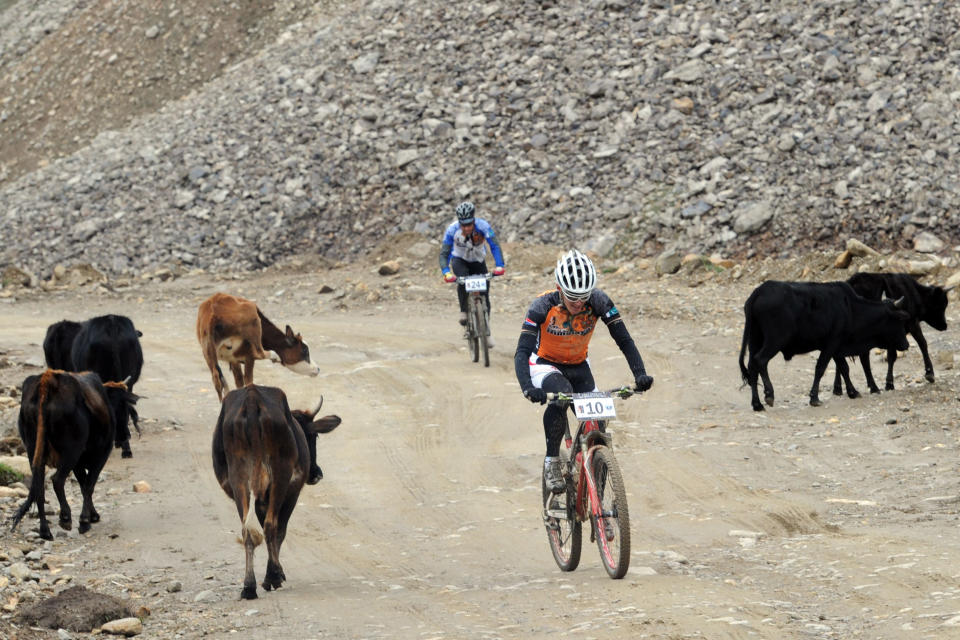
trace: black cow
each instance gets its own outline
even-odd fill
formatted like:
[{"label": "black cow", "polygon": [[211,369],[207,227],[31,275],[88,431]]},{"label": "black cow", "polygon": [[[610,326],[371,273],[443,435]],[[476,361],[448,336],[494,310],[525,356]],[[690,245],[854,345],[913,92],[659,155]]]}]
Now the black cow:
[{"label": "black cow", "polygon": [[[928,286],[920,284],[910,274],[900,273],[860,273],[851,277],[848,282],[858,294],[867,299],[880,300],[884,297],[904,299],[903,309],[910,315],[905,329],[916,341],[923,358],[926,380],[931,383],[935,381],[933,365],[928,352],[928,348],[919,323],[925,322],[938,331],[946,330],[947,326],[945,311],[948,303],[947,290],[937,286]],[[869,350],[858,354],[863,368],[867,384],[872,394],[880,392],[873,378],[869,360]],[[893,369],[897,356],[897,351],[889,349],[887,353],[888,370],[884,389],[894,390]],[[834,382],[834,394],[841,395],[839,366]]]},{"label": "black cow", "polygon": [[[131,392],[140,375],[143,364],[143,356],[139,338],[142,334],[128,317],[117,315],[106,315],[92,318],[82,323],[65,320],[49,326],[43,345],[48,368],[77,372],[94,371],[105,381],[123,381]],[[122,457],[131,458],[129,420],[116,424],[116,446],[122,449]],[[131,408],[129,415],[138,433],[140,432],[137,412]]]},{"label": "black cow", "polygon": [[115,425],[126,417],[136,400],[136,396],[128,392],[122,383],[102,383],[98,375],[90,372],[81,374],[49,369],[42,374],[31,376],[24,380],[18,424],[19,433],[31,462],[32,479],[28,497],[13,517],[12,528],[17,526],[32,504],[38,507],[40,536],[48,541],[53,539],[45,515],[45,466],[55,467],[52,484],[60,506],[59,525],[68,531],[72,526],[71,511],[64,492],[64,483],[72,471],[79,484],[83,499],[78,531],[84,534],[100,517],[93,504],[93,492],[100,473],[112,450],[115,437]]},{"label": "black cow", "polygon": [[[759,411],[764,408],[759,399],[757,385],[758,373],[763,381],[765,402],[773,406],[774,390],[767,371],[767,363],[780,351],[787,361],[797,354],[820,350],[810,395],[810,405],[819,407],[818,386],[829,360],[836,358],[845,365],[841,357],[857,354],[874,347],[889,348],[903,350],[907,348],[905,324],[910,316],[898,308],[902,301],[874,301],[861,298],[847,282],[815,283],[766,281],[753,291],[744,305],[745,323],[739,360],[742,378],[751,388],[753,409]],[[743,360],[748,344],[750,352],[747,364]]]},{"label": "black cow", "polygon": [[43,348],[47,366],[51,369],[74,371],[71,358],[71,350],[74,341],[81,328],[81,323],[68,320],[63,320],[49,326],[43,344]]},{"label": "black cow", "polygon": [[314,420],[322,402],[312,412],[290,411],[284,392],[279,389],[255,385],[249,385],[229,392],[224,398],[214,434],[212,448],[214,472],[225,493],[235,502],[242,524],[242,535],[246,556],[245,576],[241,599],[256,599],[257,595],[253,564],[255,548],[265,537],[269,554],[263,586],[267,591],[280,587],[286,578],[279,562],[279,551],[286,535],[287,525],[304,482],[315,484],[323,476],[316,464],[316,434],[330,432],[340,424],[340,418],[333,415]]}]

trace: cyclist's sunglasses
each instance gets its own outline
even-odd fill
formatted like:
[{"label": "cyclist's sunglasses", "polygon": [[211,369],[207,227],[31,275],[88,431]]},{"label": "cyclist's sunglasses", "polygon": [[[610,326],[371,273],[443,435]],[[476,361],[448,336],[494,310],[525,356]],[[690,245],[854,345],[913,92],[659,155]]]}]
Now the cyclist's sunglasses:
[{"label": "cyclist's sunglasses", "polygon": [[574,294],[565,292],[561,288],[561,293],[563,297],[569,301],[574,302],[586,302],[590,297],[592,292],[589,292],[581,294]]}]

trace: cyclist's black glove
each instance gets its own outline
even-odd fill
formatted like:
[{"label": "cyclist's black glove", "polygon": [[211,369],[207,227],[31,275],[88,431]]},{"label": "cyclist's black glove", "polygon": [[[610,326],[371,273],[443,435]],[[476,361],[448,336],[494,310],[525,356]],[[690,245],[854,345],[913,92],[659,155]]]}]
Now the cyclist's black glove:
[{"label": "cyclist's black glove", "polygon": [[635,378],[635,386],[636,390],[641,392],[649,390],[652,386],[654,381],[653,377],[643,374],[645,375],[640,375]]},{"label": "cyclist's black glove", "polygon": [[540,388],[533,387],[524,391],[524,396],[531,402],[533,403],[546,404],[546,392]]}]

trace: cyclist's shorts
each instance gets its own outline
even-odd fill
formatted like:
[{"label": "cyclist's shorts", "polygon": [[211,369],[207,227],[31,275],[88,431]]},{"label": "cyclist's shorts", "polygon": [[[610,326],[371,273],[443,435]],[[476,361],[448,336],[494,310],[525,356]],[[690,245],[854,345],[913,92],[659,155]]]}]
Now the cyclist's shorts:
[{"label": "cyclist's shorts", "polygon": [[[537,353],[532,353],[528,361],[530,369],[531,380],[533,385],[538,388],[542,388],[542,383],[546,377],[554,373],[558,373],[566,376],[565,372],[560,369],[557,365],[547,362],[537,362],[538,358]],[[587,358],[584,363],[589,369],[590,363],[589,358]],[[598,390],[595,386],[593,391]]]}]

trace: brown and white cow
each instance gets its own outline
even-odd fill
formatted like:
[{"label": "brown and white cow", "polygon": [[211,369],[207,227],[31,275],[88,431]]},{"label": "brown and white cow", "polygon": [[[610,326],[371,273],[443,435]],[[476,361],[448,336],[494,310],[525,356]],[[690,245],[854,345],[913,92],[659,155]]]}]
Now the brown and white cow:
[{"label": "brown and white cow", "polygon": [[217,360],[229,363],[237,388],[253,383],[254,360],[269,359],[282,364],[293,372],[303,375],[316,376],[320,369],[311,359],[308,345],[302,339],[300,334],[295,334],[288,324],[283,332],[266,318],[253,301],[222,293],[216,293],[199,306],[197,322],[197,335],[207,364],[210,369],[218,397],[222,401],[227,390],[227,384]]},{"label": "brown and white cow", "polygon": [[279,552],[287,531],[287,525],[304,483],[315,484],[323,476],[316,464],[316,434],[330,432],[340,424],[340,417],[333,415],[315,419],[323,400],[312,412],[290,411],[284,391],[276,388],[251,385],[227,393],[224,399],[213,437],[212,452],[214,472],[225,493],[235,502],[242,525],[242,536],[246,557],[245,576],[241,599],[257,599],[256,581],[253,566],[255,549],[265,538],[268,551],[268,561],[262,586],[268,591],[280,587],[286,578],[279,561]]}]

